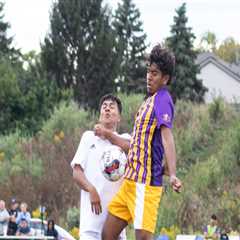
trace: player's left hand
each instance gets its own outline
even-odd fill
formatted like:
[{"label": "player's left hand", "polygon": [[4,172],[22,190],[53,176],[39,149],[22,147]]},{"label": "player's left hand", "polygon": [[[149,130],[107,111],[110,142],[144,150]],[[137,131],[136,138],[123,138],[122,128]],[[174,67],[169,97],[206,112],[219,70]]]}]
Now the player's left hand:
[{"label": "player's left hand", "polygon": [[181,192],[181,190],[182,184],[180,179],[179,179],[175,176],[170,176],[170,183],[174,191],[175,191],[179,193]]},{"label": "player's left hand", "polygon": [[102,209],[101,200],[99,195],[95,187],[93,187],[89,192],[91,205],[92,211],[94,214],[98,215],[102,213]]}]

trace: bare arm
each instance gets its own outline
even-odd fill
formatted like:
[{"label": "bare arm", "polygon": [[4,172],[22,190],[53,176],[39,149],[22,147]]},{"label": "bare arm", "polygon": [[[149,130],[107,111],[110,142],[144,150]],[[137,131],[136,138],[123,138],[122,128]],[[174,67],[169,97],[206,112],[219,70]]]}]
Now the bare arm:
[{"label": "bare arm", "polygon": [[101,201],[98,193],[95,187],[90,183],[86,177],[82,168],[81,165],[75,165],[73,169],[73,178],[80,188],[87,192],[89,192],[90,196],[90,200],[93,212],[98,215],[99,214],[102,212]]},{"label": "bare arm", "polygon": [[164,161],[163,165],[164,171],[164,175],[168,176],[169,177],[168,165],[167,164],[165,158]]},{"label": "bare arm", "polygon": [[174,140],[173,135],[171,129],[168,128],[164,126],[161,126],[161,132],[163,145],[165,153],[167,166],[168,172],[170,178],[170,182],[172,186],[175,191],[179,192],[181,187],[181,182],[176,176],[176,153]]},{"label": "bare arm", "polygon": [[111,131],[107,129],[100,124],[96,124],[94,128],[95,135],[96,135],[102,138],[109,140],[113,145],[117,145],[118,146],[127,154],[129,150],[130,145],[130,141],[119,136],[115,134]]}]

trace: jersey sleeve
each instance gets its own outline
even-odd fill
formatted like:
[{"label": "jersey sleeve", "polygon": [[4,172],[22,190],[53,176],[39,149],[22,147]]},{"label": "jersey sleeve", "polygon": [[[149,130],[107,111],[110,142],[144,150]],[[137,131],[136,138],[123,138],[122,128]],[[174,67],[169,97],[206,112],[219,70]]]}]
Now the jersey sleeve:
[{"label": "jersey sleeve", "polygon": [[75,165],[82,165],[80,166],[84,169],[86,165],[88,149],[89,149],[89,144],[91,136],[93,133],[91,131],[87,131],[85,132],[84,132],[81,139],[78,147],[74,157],[71,163],[71,167],[74,168]]},{"label": "jersey sleeve", "polygon": [[167,90],[162,90],[157,93],[154,100],[154,108],[155,114],[157,121],[157,128],[159,128],[163,125],[167,127],[167,128],[171,128],[173,127],[174,111],[174,105],[171,97]]}]

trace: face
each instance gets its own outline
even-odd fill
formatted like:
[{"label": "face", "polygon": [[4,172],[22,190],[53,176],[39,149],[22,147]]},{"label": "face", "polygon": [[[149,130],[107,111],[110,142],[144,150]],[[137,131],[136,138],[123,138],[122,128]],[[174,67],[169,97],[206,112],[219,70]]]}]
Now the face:
[{"label": "face", "polygon": [[155,63],[153,63],[147,67],[147,90],[150,95],[152,95],[156,93],[160,88],[166,85],[169,79],[169,75],[164,75],[159,69]]},{"label": "face", "polygon": [[27,205],[23,203],[20,205],[20,208],[22,212],[26,212],[27,210]]},{"label": "face", "polygon": [[14,210],[18,208],[18,202],[17,204],[16,202],[12,204],[12,209],[14,209]]},{"label": "face", "polygon": [[116,127],[117,125],[120,121],[120,114],[119,112],[117,103],[111,100],[105,100],[102,104],[100,111],[100,116],[99,120],[101,124],[102,124],[106,127],[108,126],[112,126]]},{"label": "face", "polygon": [[215,220],[211,218],[210,223],[212,226],[217,225],[217,220]]},{"label": "face", "polygon": [[28,225],[27,221],[23,221],[22,219],[21,223],[21,227],[26,228]]},{"label": "face", "polygon": [[4,201],[0,201],[0,210],[4,210],[5,208],[5,202]]},{"label": "face", "polygon": [[51,222],[49,222],[48,226],[51,230],[53,227],[53,223]]}]

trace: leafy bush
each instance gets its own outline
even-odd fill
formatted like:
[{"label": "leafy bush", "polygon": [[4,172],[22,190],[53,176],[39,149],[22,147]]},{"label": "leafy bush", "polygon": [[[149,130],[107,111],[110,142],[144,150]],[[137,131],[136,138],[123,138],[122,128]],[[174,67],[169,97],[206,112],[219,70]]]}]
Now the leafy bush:
[{"label": "leafy bush", "polygon": [[209,108],[210,118],[213,122],[214,124],[221,121],[223,119],[224,115],[224,101],[220,96],[219,98],[215,98]]},{"label": "leafy bush", "polygon": [[75,239],[79,239],[79,228],[77,227],[73,227],[70,231],[70,233]]},{"label": "leafy bush", "polygon": [[76,207],[72,207],[74,208],[69,208],[67,211],[67,219],[68,227],[69,229],[73,229],[75,227],[79,227],[80,211],[80,209]]},{"label": "leafy bush", "polygon": [[28,151],[24,151],[25,146],[27,150],[30,139],[22,137],[20,131],[16,131],[15,133],[5,136],[0,137],[0,167],[2,170],[0,174],[0,182],[4,182],[10,176],[25,174],[30,174],[33,176],[41,176],[41,159],[38,158],[35,153],[28,155]]},{"label": "leafy bush", "polygon": [[[189,149],[189,154],[195,154],[196,158],[195,163],[189,166],[182,177],[184,186],[183,191],[179,197],[175,194],[171,192],[165,194],[161,203],[159,214],[158,227],[169,227],[172,225],[177,223],[183,232],[191,233],[191,232],[199,231],[204,224],[208,221],[209,214],[215,213],[225,220],[221,224],[230,224],[236,227],[236,223],[239,222],[239,217],[236,213],[238,212],[238,203],[234,200],[240,197],[240,184],[235,184],[239,182],[239,167],[238,163],[239,151],[239,131],[239,117],[231,113],[229,118],[224,119],[229,126],[228,128],[218,127],[213,136],[209,136],[209,141],[210,145],[207,149],[202,148],[201,151],[206,151],[206,153],[197,152],[193,153],[193,149]],[[224,192],[228,192],[228,198],[223,198],[222,193]],[[194,128],[192,131],[196,131]],[[196,134],[192,138],[196,137]]]},{"label": "leafy bush", "polygon": [[123,111],[122,112],[122,119],[120,125],[120,131],[118,132],[126,132],[131,133],[132,131],[135,119],[135,116],[138,110],[138,109],[144,98],[143,95],[136,94],[128,95],[124,94],[120,94],[119,97],[121,99]]},{"label": "leafy bush", "polygon": [[40,133],[40,137],[46,141],[47,140],[51,142],[53,141],[57,142],[61,141],[64,137],[66,135],[73,135],[75,130],[80,128],[82,129],[86,129],[90,128],[91,122],[91,118],[89,122],[89,116],[88,112],[82,109],[79,109],[78,105],[76,103],[72,102],[69,104],[65,102],[63,102],[58,106],[60,107],[55,107],[54,111],[52,115],[43,125],[42,129]]},{"label": "leafy bush", "polygon": [[162,228],[160,232],[160,235],[164,235],[168,236],[170,240],[175,240],[177,235],[180,234],[180,229],[176,226],[172,225],[174,226],[172,226],[168,228]]}]

